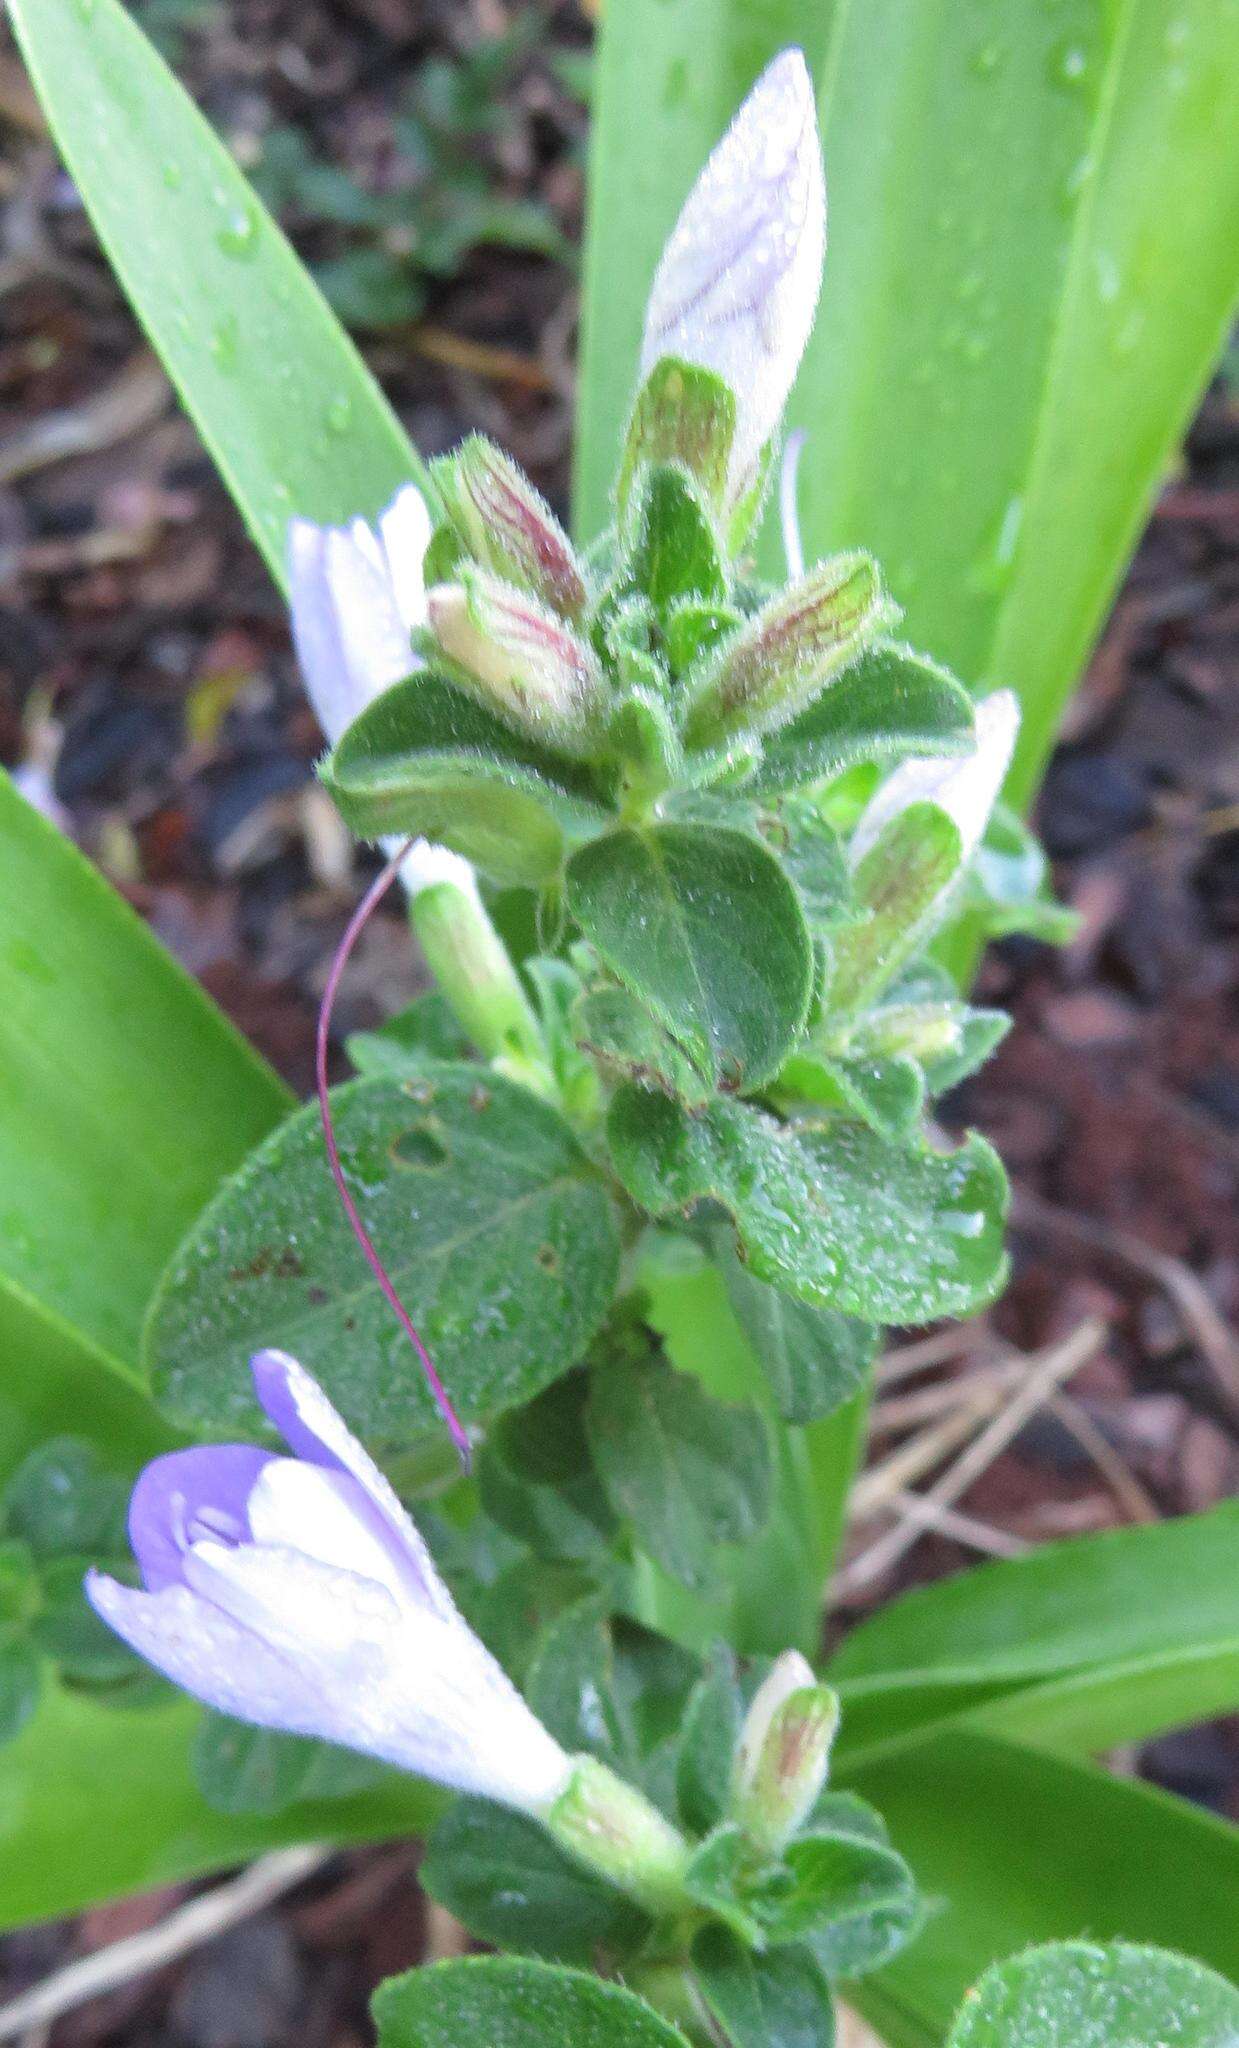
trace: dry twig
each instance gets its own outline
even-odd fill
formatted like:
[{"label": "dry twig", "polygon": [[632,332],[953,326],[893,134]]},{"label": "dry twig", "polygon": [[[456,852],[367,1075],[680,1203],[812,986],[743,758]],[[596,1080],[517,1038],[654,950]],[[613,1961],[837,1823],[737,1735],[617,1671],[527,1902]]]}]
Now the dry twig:
[{"label": "dry twig", "polygon": [[280,1850],[257,1861],[231,1881],[191,1899],[153,1927],[76,1960],[0,2008],[0,2041],[9,2041],[47,2027],[68,2012],[182,1957],[257,1913],[310,1876],[324,1864],[333,1852],[319,1844]]},{"label": "dry twig", "polygon": [[1016,1190],[1011,1212],[1015,1225],[1088,1245],[1138,1270],[1154,1280],[1173,1301],[1190,1335],[1194,1337],[1234,1418],[1239,1421],[1239,1340],[1220,1314],[1202,1281],[1182,1260],[1154,1249],[1130,1234],[1049,1203],[1025,1189]]},{"label": "dry twig", "polygon": [[[1007,1400],[926,1493],[924,1500],[935,1508],[952,1507],[1007,1446],[1054,1389],[1073,1374],[1097,1351],[1106,1333],[1104,1324],[1090,1317],[1065,1340],[1030,1360],[1027,1375]],[[922,1526],[905,1514],[901,1521],[852,1559],[838,1575],[835,1591],[842,1596],[852,1594],[892,1567],[918,1539]],[[891,1504],[903,1483],[885,1488],[886,1504]],[[970,1434],[975,1415],[963,1410],[963,1423]],[[896,1460],[891,1458],[877,1472],[888,1472]],[[875,1480],[877,1473],[864,1476]]]}]

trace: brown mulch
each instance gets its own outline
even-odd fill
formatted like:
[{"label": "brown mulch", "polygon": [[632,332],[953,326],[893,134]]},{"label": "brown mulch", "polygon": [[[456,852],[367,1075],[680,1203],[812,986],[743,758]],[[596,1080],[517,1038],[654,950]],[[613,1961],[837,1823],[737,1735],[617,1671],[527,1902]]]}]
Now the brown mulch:
[{"label": "brown mulch", "polygon": [[[951,1121],[976,1123],[1001,1149],[1018,1189],[1012,1285],[991,1319],[996,1334],[1028,1351],[1055,1342],[1089,1314],[1108,1325],[1104,1346],[1070,1384],[1075,1401],[1152,1512],[1207,1508],[1239,1483],[1236,1390],[1155,1256],[1194,1276],[1216,1320],[1239,1326],[1239,699],[1239,402],[1219,384],[1196,422],[1181,471],[1165,489],[1050,769],[1038,812],[1062,895],[1082,914],[1079,935],[1063,953],[1017,939],[993,948],[981,971],[981,994],[1014,1010],[1016,1026],[994,1061],[951,1105]],[[292,669],[284,611],[110,281],[6,45],[0,42],[0,121],[12,146],[0,168],[0,290],[0,759],[45,761],[71,832],[299,1091],[310,1086],[314,1011],[328,956],[357,895],[354,855],[311,781],[319,737]],[[54,2029],[55,2047],[349,2048],[368,2039],[365,2000],[375,1981],[423,1952],[426,1930],[410,1851],[393,1847],[341,1857],[295,1895],[177,1967],[87,2008]],[[271,123],[293,123],[366,178],[384,175],[395,79],[504,25],[503,1],[231,0],[184,32],[181,65],[214,121],[245,148]],[[483,249],[455,277],[431,281],[421,322],[366,347],[419,447],[434,454],[478,425],[508,445],[562,510],[567,488],[575,283],[558,263]],[[1031,1540],[1110,1525],[1132,1512],[1102,1465],[1049,1409],[1034,1419],[958,1503],[980,1523]],[[583,114],[537,49],[511,84],[509,123],[488,147],[509,194],[540,198],[569,237],[579,232]],[[0,1997],[164,1914],[179,1894],[163,1894],[11,1938],[0,1946]],[[1239,1736],[1229,1723],[1151,1743],[1131,1765],[1239,1819]],[[416,981],[397,914],[376,919],[358,953],[336,1012],[341,1035],[407,999]],[[954,1540],[930,1535],[865,1593],[867,1602],[971,1559]],[[580,48],[587,24],[569,5],[546,13],[564,48]],[[331,254],[331,233],[306,224],[309,254]]]}]

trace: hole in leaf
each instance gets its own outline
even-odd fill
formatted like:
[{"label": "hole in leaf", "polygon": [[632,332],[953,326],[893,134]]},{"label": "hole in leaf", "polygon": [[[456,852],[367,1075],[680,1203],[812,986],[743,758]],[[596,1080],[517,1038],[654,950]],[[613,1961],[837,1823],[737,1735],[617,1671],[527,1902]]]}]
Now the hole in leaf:
[{"label": "hole in leaf", "polygon": [[449,1155],[446,1145],[431,1124],[425,1122],[410,1127],[396,1136],[391,1142],[389,1150],[393,1164],[401,1168],[426,1170],[440,1168],[447,1163]]}]

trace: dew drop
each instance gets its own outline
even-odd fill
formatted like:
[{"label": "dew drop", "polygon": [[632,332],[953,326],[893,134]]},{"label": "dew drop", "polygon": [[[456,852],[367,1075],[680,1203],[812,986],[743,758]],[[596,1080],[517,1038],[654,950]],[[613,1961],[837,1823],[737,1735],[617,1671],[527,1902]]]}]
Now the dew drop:
[{"label": "dew drop", "polygon": [[326,407],[325,418],[328,429],[334,434],[343,434],[348,430],[352,419],[352,401],[348,395],[341,393],[334,397]]},{"label": "dew drop", "polygon": [[995,549],[995,563],[999,569],[1009,569],[1014,557],[1024,514],[1024,498],[1017,493],[1009,500],[1000,522]]},{"label": "dew drop", "polygon": [[1058,46],[1051,55],[1050,74],[1053,83],[1069,89],[1078,88],[1083,82],[1088,72],[1088,60],[1086,52],[1077,42],[1069,41]]},{"label": "dew drop", "polygon": [[980,46],[973,55],[971,62],[971,70],[980,78],[991,76],[1001,64],[1003,56],[1001,45],[994,41],[988,41]]},{"label": "dew drop", "polygon": [[161,175],[164,186],[171,191],[179,190],[183,183],[183,174],[180,164],[174,159],[169,158],[164,161],[161,167]]},{"label": "dew drop", "polygon": [[1119,268],[1112,254],[1104,250],[1098,250],[1095,255],[1095,264],[1097,295],[1102,304],[1111,305],[1118,296],[1121,284]]},{"label": "dew drop", "polygon": [[254,216],[245,206],[237,204],[229,207],[225,221],[217,231],[215,240],[222,253],[232,258],[243,260],[253,256],[257,249],[257,228]]},{"label": "dew drop", "polygon": [[239,337],[238,322],[233,314],[221,319],[211,331],[209,342],[210,353],[221,370],[229,373],[236,367]]}]

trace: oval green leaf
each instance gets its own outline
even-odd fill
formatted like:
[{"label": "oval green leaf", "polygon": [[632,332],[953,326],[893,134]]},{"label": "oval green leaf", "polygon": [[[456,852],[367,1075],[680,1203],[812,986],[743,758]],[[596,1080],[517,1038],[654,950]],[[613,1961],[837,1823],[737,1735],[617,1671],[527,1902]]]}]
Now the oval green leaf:
[{"label": "oval green leaf", "polygon": [[1001,1233],[1008,1183],[993,1150],[974,1134],[954,1153],[939,1154],[924,1146],[893,1146],[865,1126],[834,1119],[783,1125],[750,1105],[718,1100],[694,1117],[667,1098],[624,1086],[613,1100],[608,1129],[614,1163],[632,1198],[653,1215],[663,1215],[705,1200],[719,1201],[731,1215],[741,1256],[755,1276],[817,1307],[838,1309],[872,1323],[919,1323],[939,1316],[967,1314],[997,1293],[1006,1275]]},{"label": "oval green leaf", "polygon": [[[576,1362],[612,1302],[619,1247],[612,1206],[598,1174],[557,1112],[530,1093],[475,1066],[428,1063],[415,1078],[357,1080],[334,1092],[341,1158],[361,1214],[464,1420],[472,1421],[529,1398]],[[146,1359],[160,1405],[185,1424],[214,1432],[251,1430],[258,1419],[245,1360],[259,1345],[281,1344],[319,1376],[350,1423],[370,1439],[397,1445],[434,1426],[436,1411],[419,1364],[377,1288],[326,1177],[317,1107],[308,1105],[275,1133],[220,1192],[179,1249],[156,1295],[145,1334]]]},{"label": "oval green leaf", "polygon": [[666,824],[616,830],[582,849],[568,865],[569,911],[606,964],[680,1042],[702,1074],[728,1090],[754,1086],[777,1071],[804,1022],[812,985],[812,946],[796,892],[776,860],[759,841],[740,831],[706,825]]},{"label": "oval green leaf", "polygon": [[1121,1942],[1104,1946],[1080,1941],[1046,1945],[992,1966],[968,1995],[949,2036],[948,2048],[1153,2048],[1153,2044],[1174,2043],[1176,2048],[1234,2048],[1239,2039],[1239,1990],[1199,1962],[1165,1950]]},{"label": "oval green leaf", "polygon": [[384,1983],[374,1997],[372,2008],[378,2031],[378,2048],[465,2048],[465,2043],[487,2048],[687,2048],[684,2037],[632,1992],[578,1972],[543,1963],[496,1957],[474,1957],[416,1969]]},{"label": "oval green leaf", "polygon": [[444,677],[424,670],[384,693],[347,731],[322,768],[323,779],[350,829],[362,836],[419,834],[458,851],[499,883],[537,888],[560,871],[567,835],[580,837],[601,827],[606,815],[582,767],[515,730]]}]

